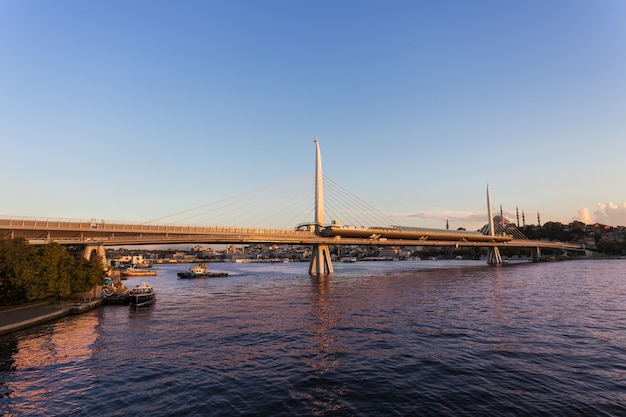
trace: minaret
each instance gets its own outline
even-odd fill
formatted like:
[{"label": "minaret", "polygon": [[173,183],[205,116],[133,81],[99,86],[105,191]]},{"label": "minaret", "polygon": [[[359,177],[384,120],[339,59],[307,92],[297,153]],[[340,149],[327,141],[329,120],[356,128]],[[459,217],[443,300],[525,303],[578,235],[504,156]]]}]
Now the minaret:
[{"label": "minaret", "polygon": [[538,211],[537,214],[538,227],[541,227],[540,215]]},{"label": "minaret", "polygon": [[[323,176],[322,169],[321,154],[317,137],[315,137],[316,153],[316,166],[315,189],[315,234],[319,236],[324,226]],[[334,274],[329,248],[327,244],[313,244],[312,254],[309,267],[309,274],[317,276]]]},{"label": "minaret", "polygon": [[516,207],[516,213],[517,225],[518,229],[520,227],[520,223],[519,210],[517,206]]}]

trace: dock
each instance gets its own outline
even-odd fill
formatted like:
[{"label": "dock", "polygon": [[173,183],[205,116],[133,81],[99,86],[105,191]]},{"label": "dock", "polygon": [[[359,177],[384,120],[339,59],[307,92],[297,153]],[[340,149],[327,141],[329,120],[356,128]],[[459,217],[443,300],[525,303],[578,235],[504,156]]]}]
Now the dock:
[{"label": "dock", "polygon": [[81,314],[85,312],[93,309],[103,304],[103,300],[102,299],[98,299],[93,301],[82,303],[77,303],[74,305],[70,307],[70,309],[69,314],[76,315]]},{"label": "dock", "polygon": [[3,307],[0,311],[0,335],[27,328],[42,323],[58,319],[71,314],[81,314],[102,305],[102,299],[96,300],[82,303],[70,304],[56,304],[47,302],[31,303],[26,305],[7,307]]}]

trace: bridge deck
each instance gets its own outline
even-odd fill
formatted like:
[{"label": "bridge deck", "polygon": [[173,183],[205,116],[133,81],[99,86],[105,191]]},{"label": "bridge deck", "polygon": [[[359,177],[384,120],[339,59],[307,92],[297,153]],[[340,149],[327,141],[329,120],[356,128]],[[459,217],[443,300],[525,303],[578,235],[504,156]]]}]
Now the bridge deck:
[{"label": "bridge deck", "polygon": [[148,224],[114,223],[90,221],[20,219],[0,218],[0,238],[24,238],[33,244],[45,244],[53,241],[66,245],[102,245],[107,246],[161,244],[194,243],[232,244],[249,243],[308,244],[351,245],[434,246],[477,247],[525,247],[552,248],[566,250],[582,250],[580,245],[568,243],[512,239],[497,239],[482,235],[474,240],[470,234],[461,239],[438,239],[436,234],[417,239],[415,233],[394,233],[392,238],[385,238],[378,235],[367,237],[342,236],[337,234],[333,236],[316,236],[313,232],[304,230],[258,229]]}]

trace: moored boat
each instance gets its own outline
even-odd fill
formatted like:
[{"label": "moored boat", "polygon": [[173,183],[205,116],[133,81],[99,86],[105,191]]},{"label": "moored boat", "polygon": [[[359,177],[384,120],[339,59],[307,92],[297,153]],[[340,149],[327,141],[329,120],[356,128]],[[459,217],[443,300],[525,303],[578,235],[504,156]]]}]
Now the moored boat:
[{"label": "moored boat", "polygon": [[209,268],[207,264],[201,263],[189,269],[188,272],[177,272],[178,277],[183,279],[198,278],[223,277],[228,276],[228,273],[222,272],[210,272],[208,268]]},{"label": "moored boat", "polygon": [[128,297],[131,308],[136,308],[148,305],[154,302],[156,298],[156,294],[153,286],[144,281],[136,286],[130,290]]},{"label": "moored boat", "polygon": [[137,269],[133,267],[129,267],[121,271],[120,274],[123,277],[149,276],[156,276],[157,274],[157,270],[152,268],[148,269]]},{"label": "moored boat", "polygon": [[101,296],[104,304],[128,304],[128,295],[129,291],[127,287],[122,283],[119,277],[116,280],[108,279],[103,283],[102,295]]}]

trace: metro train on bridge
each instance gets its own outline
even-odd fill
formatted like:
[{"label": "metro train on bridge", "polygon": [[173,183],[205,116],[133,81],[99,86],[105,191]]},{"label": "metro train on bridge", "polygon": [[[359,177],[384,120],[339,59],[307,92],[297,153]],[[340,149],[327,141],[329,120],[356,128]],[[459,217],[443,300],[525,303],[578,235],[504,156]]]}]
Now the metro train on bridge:
[{"label": "metro train on bridge", "polygon": [[509,235],[498,235],[492,236],[483,234],[477,231],[438,229],[425,228],[401,226],[375,227],[364,228],[348,227],[334,223],[330,226],[324,227],[321,231],[321,236],[328,237],[363,238],[379,239],[383,238],[388,239],[434,240],[443,241],[461,241],[492,242],[505,242],[513,240],[513,237]]}]

